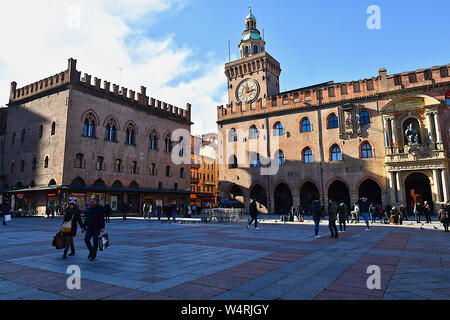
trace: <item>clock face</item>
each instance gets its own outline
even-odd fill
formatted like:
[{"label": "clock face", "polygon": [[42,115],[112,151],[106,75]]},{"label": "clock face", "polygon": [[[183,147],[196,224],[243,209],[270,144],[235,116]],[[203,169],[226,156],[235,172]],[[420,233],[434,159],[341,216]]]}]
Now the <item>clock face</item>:
[{"label": "clock face", "polygon": [[254,101],[259,95],[259,85],[257,81],[255,80],[250,79],[243,81],[238,87],[236,93],[236,95],[238,102],[245,102]]}]

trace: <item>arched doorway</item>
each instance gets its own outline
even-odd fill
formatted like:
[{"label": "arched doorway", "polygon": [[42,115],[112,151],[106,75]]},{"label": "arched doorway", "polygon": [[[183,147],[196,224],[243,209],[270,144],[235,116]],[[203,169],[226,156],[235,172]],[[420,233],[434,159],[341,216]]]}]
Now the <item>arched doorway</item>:
[{"label": "arched doorway", "polygon": [[257,207],[259,212],[265,214],[269,213],[268,212],[267,197],[265,189],[260,185],[256,185],[251,189],[250,194],[250,199],[252,199],[256,201]]},{"label": "arched doorway", "polygon": [[288,214],[293,204],[293,200],[291,191],[289,187],[285,184],[284,183],[280,183],[276,188],[274,193],[275,207],[275,214]]},{"label": "arched doorway", "polygon": [[360,185],[358,193],[360,199],[363,197],[367,197],[369,202],[374,204],[374,205],[378,204],[382,205],[382,200],[381,189],[378,184],[374,180],[369,178],[370,179],[367,179]]},{"label": "arched doorway", "polygon": [[228,199],[230,200],[234,200],[240,202],[243,206],[244,204],[244,196],[242,191],[240,187],[235,184],[230,190],[228,194]]},{"label": "arched doorway", "polygon": [[328,199],[330,199],[334,201],[344,201],[348,208],[350,208],[350,196],[348,188],[346,184],[341,181],[337,180],[336,179],[330,186],[328,190]]},{"label": "arched doorway", "polygon": [[303,185],[300,192],[300,207],[307,212],[309,212],[309,208],[311,204],[314,199],[318,199],[320,198],[320,194],[318,189],[314,183],[310,182],[307,182],[303,184]]},{"label": "arched doorway", "polygon": [[414,203],[418,201],[422,203],[426,200],[432,207],[433,203],[432,198],[432,194],[430,182],[428,176],[422,173],[414,173],[409,175],[405,181],[406,201],[406,206],[411,210],[413,209]]}]

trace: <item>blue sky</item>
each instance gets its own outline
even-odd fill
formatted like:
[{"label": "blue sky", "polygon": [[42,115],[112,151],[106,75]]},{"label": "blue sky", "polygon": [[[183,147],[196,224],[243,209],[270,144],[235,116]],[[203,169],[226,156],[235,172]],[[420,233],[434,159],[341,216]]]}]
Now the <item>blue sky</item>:
[{"label": "blue sky", "polygon": [[[389,74],[450,63],[450,0],[411,1],[401,0],[301,0],[98,0],[18,0],[5,3],[0,14],[0,37],[5,45],[0,52],[0,105],[8,102],[10,81],[17,81],[19,87],[64,70],[69,56],[78,59],[78,69],[101,78],[137,90],[144,84],[150,96],[181,107],[190,102],[193,107],[193,134],[216,130],[217,105],[228,103],[224,65],[228,60],[228,40],[230,40],[232,59],[238,59],[238,46],[250,4],[258,21],[258,28],[265,31],[266,50],[281,63],[282,71],[280,82],[282,90],[288,90],[332,80],[336,82],[355,80],[376,76],[380,67],[387,68]],[[377,5],[381,11],[381,30],[369,30],[365,24],[370,15],[365,12],[370,5]],[[73,28],[72,21],[78,21]]]}]

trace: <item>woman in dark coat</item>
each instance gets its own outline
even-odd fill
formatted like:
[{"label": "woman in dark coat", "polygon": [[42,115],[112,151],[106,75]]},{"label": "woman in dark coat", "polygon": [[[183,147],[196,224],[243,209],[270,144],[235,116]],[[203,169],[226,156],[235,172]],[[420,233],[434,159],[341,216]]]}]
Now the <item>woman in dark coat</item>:
[{"label": "woman in dark coat", "polygon": [[449,206],[447,203],[447,206],[443,205],[441,205],[441,207],[438,212],[439,216],[439,219],[444,226],[444,228],[445,232],[449,232],[449,225],[450,221],[449,214]]},{"label": "woman in dark coat", "polygon": [[69,256],[75,255],[75,251],[73,239],[76,235],[77,231],[77,224],[79,224],[82,229],[82,232],[84,232],[83,222],[81,218],[80,210],[78,209],[74,200],[72,200],[69,205],[65,210],[64,222],[72,221],[71,233],[64,233],[65,241],[65,248],[63,256],[64,260],[66,258],[69,247],[71,248],[71,252]]}]

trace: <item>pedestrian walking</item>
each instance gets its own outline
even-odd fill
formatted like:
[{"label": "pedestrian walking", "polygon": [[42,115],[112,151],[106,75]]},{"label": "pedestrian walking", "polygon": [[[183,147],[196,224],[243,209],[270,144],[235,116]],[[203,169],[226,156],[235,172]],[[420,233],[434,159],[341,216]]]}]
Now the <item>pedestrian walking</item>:
[{"label": "pedestrian walking", "polygon": [[[98,249],[98,242],[100,234],[104,232],[105,228],[104,213],[103,207],[99,205],[99,198],[95,198],[91,200],[91,204],[90,208],[86,214],[86,220],[85,218],[84,228],[86,231],[85,238],[84,240],[89,251],[90,252],[88,258],[91,261],[95,261]],[[93,237],[93,245],[92,247],[91,240]]]},{"label": "pedestrian walking", "polygon": [[257,220],[258,212],[256,203],[254,199],[252,199],[252,203],[251,203],[249,208],[250,218],[247,224],[247,229],[249,229],[254,220],[255,224],[255,229],[259,229],[257,226]]},{"label": "pedestrian walking", "polygon": [[315,226],[314,228],[315,236],[316,238],[320,238],[319,232],[319,228],[321,217],[321,208],[320,203],[318,199],[314,199],[311,205],[311,210],[312,218],[314,222]]},{"label": "pedestrian walking", "polygon": [[121,209],[123,217],[123,221],[126,221],[127,217],[128,209],[129,211],[128,206],[125,201],[122,201],[121,205]]},{"label": "pedestrian walking", "polygon": [[425,216],[427,224],[432,222],[431,217],[433,210],[430,205],[427,201],[424,201],[423,212]]},{"label": "pedestrian walking", "polygon": [[150,209],[149,205],[146,201],[143,206],[143,214],[144,220],[149,218],[149,215]]},{"label": "pedestrian walking", "polygon": [[347,207],[343,200],[341,200],[338,207],[339,228],[341,230],[338,232],[346,232],[346,223],[348,220],[348,211]]},{"label": "pedestrian walking", "polygon": [[449,209],[450,211],[450,205],[448,201],[446,205],[441,205],[441,207],[438,212],[439,218],[444,227],[445,232],[449,232],[450,214]]},{"label": "pedestrian walking", "polygon": [[372,204],[374,203],[370,203],[369,210],[370,217],[372,224],[375,223],[376,219],[376,210],[374,205]]},{"label": "pedestrian walking", "polygon": [[337,207],[333,200],[331,199],[329,199],[328,213],[329,219],[329,229],[331,233],[331,238],[333,238],[337,239],[338,237],[338,231],[336,226],[337,214]]},{"label": "pedestrian walking", "polygon": [[173,220],[174,223],[176,220],[177,212],[177,208],[176,204],[173,203],[171,206],[171,213]]},{"label": "pedestrian walking", "polygon": [[420,223],[420,217],[422,213],[422,207],[421,203],[417,201],[414,206],[414,207],[413,211],[416,218],[416,222],[419,223]]},{"label": "pedestrian walking", "polygon": [[190,205],[188,205],[187,210],[188,214],[188,218],[192,218],[192,210]]},{"label": "pedestrian walking", "polygon": [[408,216],[406,208],[404,204],[401,204],[400,209],[400,214],[402,218],[402,220],[407,221],[408,221]]},{"label": "pedestrian walking", "polygon": [[370,230],[369,221],[369,209],[370,205],[367,198],[365,197],[361,199],[360,204],[360,209],[363,215],[366,225],[366,231]]},{"label": "pedestrian walking", "polygon": [[63,222],[71,222],[71,228],[70,232],[63,233],[65,240],[65,249],[63,255],[63,259],[66,259],[69,248],[72,250],[69,256],[75,256],[75,250],[73,238],[77,235],[77,226],[79,225],[82,230],[82,233],[84,233],[84,227],[79,208],[76,205],[75,200],[71,200],[65,211]]},{"label": "pedestrian walking", "polygon": [[110,218],[112,214],[112,210],[111,206],[107,203],[102,207],[104,208],[105,220],[105,221],[109,223],[110,222]]},{"label": "pedestrian walking", "polygon": [[161,219],[162,212],[162,208],[161,205],[158,205],[157,208],[157,213],[158,221],[162,220]]},{"label": "pedestrian walking", "polygon": [[7,215],[8,211],[8,206],[4,201],[1,205],[1,211],[2,221],[3,225],[7,225],[6,221],[6,217],[5,216]]}]

